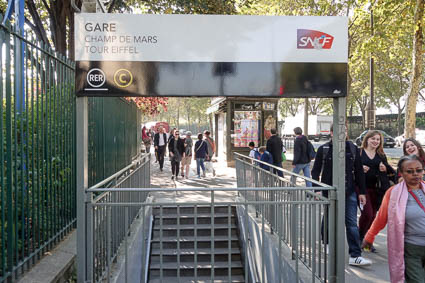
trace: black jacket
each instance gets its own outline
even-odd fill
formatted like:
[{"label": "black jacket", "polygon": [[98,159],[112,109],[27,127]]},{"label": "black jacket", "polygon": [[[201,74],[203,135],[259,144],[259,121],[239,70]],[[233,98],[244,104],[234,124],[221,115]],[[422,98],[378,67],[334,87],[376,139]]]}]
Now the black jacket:
[{"label": "black jacket", "polygon": [[[357,186],[359,194],[365,194],[366,192],[365,177],[361,160],[360,153],[359,149],[350,141],[346,141],[346,166],[345,170],[346,176],[345,181],[345,188],[347,193],[350,193],[354,191]],[[332,146],[332,142],[328,142],[318,148],[313,167],[311,174],[313,179],[320,181],[325,184],[332,185],[332,165],[333,161]],[[327,154],[324,157],[324,147],[326,147]],[[356,150],[355,151],[355,158],[353,158],[352,149]],[[324,195],[327,196],[327,191],[324,191]]]},{"label": "black jacket", "polygon": [[266,150],[271,154],[273,158],[274,164],[278,164],[282,162],[282,156],[283,144],[281,138],[276,135],[272,135],[267,141],[266,146]]},{"label": "black jacket", "polygon": [[175,136],[171,137],[168,144],[168,149],[170,153],[171,151],[174,155],[178,155],[181,157],[183,156],[184,150],[184,139],[178,138],[177,143],[177,153],[174,149],[174,144],[176,141]]},{"label": "black jacket", "polygon": [[292,164],[294,165],[299,164],[306,164],[310,162],[310,159],[308,155],[308,141],[306,136],[302,135],[296,137],[294,143],[294,156]]},{"label": "black jacket", "polygon": [[[160,133],[159,132],[155,134],[154,137],[154,146],[159,146],[159,137]],[[167,137],[166,133],[163,133],[163,137],[165,145],[167,144]]]}]

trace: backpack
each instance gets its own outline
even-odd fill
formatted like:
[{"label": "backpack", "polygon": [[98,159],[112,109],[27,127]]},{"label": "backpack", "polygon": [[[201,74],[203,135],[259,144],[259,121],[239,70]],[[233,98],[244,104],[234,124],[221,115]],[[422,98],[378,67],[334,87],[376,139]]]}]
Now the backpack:
[{"label": "backpack", "polygon": [[314,148],[314,147],[311,142],[307,140],[307,151],[308,157],[310,160],[310,161],[314,159],[315,159],[316,153],[315,149]]}]

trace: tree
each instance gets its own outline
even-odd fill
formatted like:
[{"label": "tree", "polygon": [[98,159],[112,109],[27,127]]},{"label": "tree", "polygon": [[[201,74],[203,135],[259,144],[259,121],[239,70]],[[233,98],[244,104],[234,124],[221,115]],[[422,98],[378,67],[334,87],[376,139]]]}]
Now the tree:
[{"label": "tree", "polygon": [[416,106],[419,92],[422,81],[423,65],[423,48],[424,44],[423,40],[424,10],[425,0],[416,0],[415,14],[414,21],[414,35],[412,55],[413,67],[413,71],[411,77],[410,86],[407,98],[406,106],[405,127],[405,137],[407,138],[411,137],[415,138],[416,112]]},{"label": "tree", "polygon": [[143,114],[150,116],[154,116],[158,115],[161,111],[167,111],[168,98],[156,97],[132,97],[127,99],[132,101],[136,104],[139,109],[141,109]]}]

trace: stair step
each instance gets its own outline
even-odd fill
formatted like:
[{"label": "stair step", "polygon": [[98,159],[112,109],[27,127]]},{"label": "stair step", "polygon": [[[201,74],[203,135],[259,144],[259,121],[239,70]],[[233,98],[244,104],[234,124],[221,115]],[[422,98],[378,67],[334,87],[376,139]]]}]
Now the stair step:
[{"label": "stair step", "polygon": [[[201,277],[180,277],[180,279],[178,279],[174,277],[163,277],[161,282],[161,278],[155,278],[150,280],[149,283],[159,283],[163,282],[172,283],[211,283],[211,277],[207,277],[203,276]],[[231,276],[231,278],[230,278],[226,276],[215,276],[213,282],[216,283],[234,282],[235,283],[245,282],[244,277],[239,275],[235,275],[237,276]]]},{"label": "stair step", "polygon": [[[196,230],[206,229],[210,229],[211,230],[213,228],[211,224],[201,224],[195,225],[187,224],[179,225],[170,224],[166,225],[162,225],[162,230],[177,230],[178,228],[181,230],[194,230],[196,227]],[[214,229],[229,229],[229,225],[227,224],[214,224]],[[238,227],[234,224],[230,224],[230,229],[234,229]],[[156,230],[160,231],[161,227],[155,225],[153,229]]]},{"label": "stair step", "polygon": [[[173,242],[163,242],[162,244],[162,248],[165,249],[177,249],[177,244],[179,244],[179,248],[182,249],[194,249],[195,247],[195,242],[193,241],[179,242],[175,241]],[[215,241],[214,243],[214,247],[215,249],[222,248],[226,249],[230,246],[227,240],[223,241]],[[202,241],[200,242],[196,242],[198,249],[204,248],[206,249],[210,249],[211,247],[211,241]],[[231,248],[240,248],[239,243],[239,241],[234,239],[230,241],[230,244]],[[159,249],[161,248],[161,244],[158,240],[157,242],[152,242],[152,250]],[[212,237],[208,237],[209,239]]]},{"label": "stair step", "polygon": [[[176,214],[177,212],[177,207],[175,206],[164,206],[163,205],[162,210],[163,215],[166,214]],[[182,214],[193,214],[195,210],[193,206],[179,206],[179,212]],[[211,212],[211,205],[207,205],[205,206],[197,206],[197,213],[200,214],[210,214]],[[219,205],[215,205],[214,208],[214,214],[217,213],[228,213],[229,208],[226,206]],[[154,207],[153,208],[153,215],[158,215],[162,212],[161,211],[160,207],[156,206]],[[230,210],[232,214],[236,214],[236,210],[235,206],[231,206]]]},{"label": "stair step", "polygon": [[[194,217],[189,217],[187,218],[180,218],[178,222],[182,225],[192,225],[196,222]],[[174,217],[170,218],[166,218],[162,219],[162,224],[165,225],[176,225],[178,221],[177,217]],[[197,225],[202,224],[210,224],[211,222],[211,217],[206,217],[202,218],[196,218],[196,221]],[[216,224],[228,224],[228,218],[226,217],[220,217],[218,218],[213,218],[213,222]],[[155,226],[161,224],[161,219],[156,217],[155,222]],[[236,218],[232,218],[234,219],[231,219],[231,223],[236,223]]]},{"label": "stair step", "polygon": [[[201,262],[203,263],[198,262],[196,266],[194,262],[180,262],[180,264],[179,268],[182,269],[195,269],[195,265],[197,269],[212,269],[212,264],[209,262]],[[214,269],[227,269],[230,267],[231,269],[236,268],[242,268],[243,266],[241,262],[237,261],[231,262],[231,266],[227,261],[225,262],[215,262],[214,267]],[[163,269],[171,269],[175,270],[178,266],[176,262],[167,262],[162,264],[162,270]],[[151,263],[150,266],[150,270],[154,270],[154,269],[158,270],[161,268],[161,264],[159,263]]]},{"label": "stair step", "polygon": [[[163,255],[176,255],[178,254],[178,250],[176,249],[163,249],[162,252]],[[193,249],[180,249],[180,255],[193,255],[196,251]],[[229,254],[229,249],[221,248],[217,248],[219,249],[214,249],[214,254]],[[197,251],[198,254],[207,254],[207,255],[211,254],[211,249],[198,248]],[[152,255],[158,255],[162,254],[160,249],[155,249],[153,250],[152,251]],[[239,254],[240,252],[241,251],[237,248],[232,248],[230,251],[233,254]]]},{"label": "stair step", "polygon": [[[188,214],[184,213],[186,214],[179,214],[181,215],[175,214],[163,214],[162,217],[163,219],[178,218],[178,217],[183,218],[195,218],[195,215],[196,214]],[[229,217],[228,213],[214,213],[213,217],[216,218],[227,218]],[[196,215],[197,218],[211,218],[211,213],[200,213]],[[155,215],[155,219],[160,219],[161,217],[161,215],[157,214],[159,215]],[[233,214],[230,215],[231,219],[237,217]]]},{"label": "stair step", "polygon": [[[176,241],[183,242],[211,242],[212,238],[209,236],[192,237],[188,236],[190,237],[181,237],[178,239],[174,237],[162,237],[162,241],[165,242],[178,242]],[[228,241],[229,239],[227,236],[217,236],[215,237],[214,238],[214,242],[217,241]],[[232,235],[230,239],[231,241],[237,241],[239,237]],[[159,237],[157,238],[153,238],[152,240],[153,244],[155,242],[160,242],[161,239]]]}]

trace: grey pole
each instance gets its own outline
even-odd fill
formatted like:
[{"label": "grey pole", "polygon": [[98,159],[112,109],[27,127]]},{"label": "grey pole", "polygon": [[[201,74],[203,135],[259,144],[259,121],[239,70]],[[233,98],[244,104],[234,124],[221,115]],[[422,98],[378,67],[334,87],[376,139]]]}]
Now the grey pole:
[{"label": "grey pole", "polygon": [[[91,281],[92,276],[88,270],[89,265],[88,258],[92,249],[89,245],[88,236],[87,232],[92,230],[88,225],[87,219],[91,219],[91,211],[87,209],[88,196],[85,191],[88,187],[88,97],[76,97],[76,143],[77,155],[76,162],[77,172],[76,176],[77,194],[76,198],[77,218],[77,282],[86,282],[87,280]],[[88,0],[82,2],[82,12],[96,12],[96,2]]]},{"label": "grey pole", "polygon": [[331,192],[331,204],[329,218],[329,247],[330,253],[329,257],[330,263],[330,282],[345,283],[345,195],[345,152],[346,130],[346,97],[340,97],[333,100],[334,107],[333,122],[333,169],[333,186],[337,188],[337,192]]},{"label": "grey pole", "polygon": [[77,282],[86,282],[86,277],[87,255],[86,256],[87,246],[86,231],[87,227],[86,222],[87,213],[86,198],[86,190],[88,187],[88,106],[88,97],[76,97],[76,139],[77,157],[76,161],[77,165],[77,178],[76,182],[77,186],[76,206],[77,210]]}]

